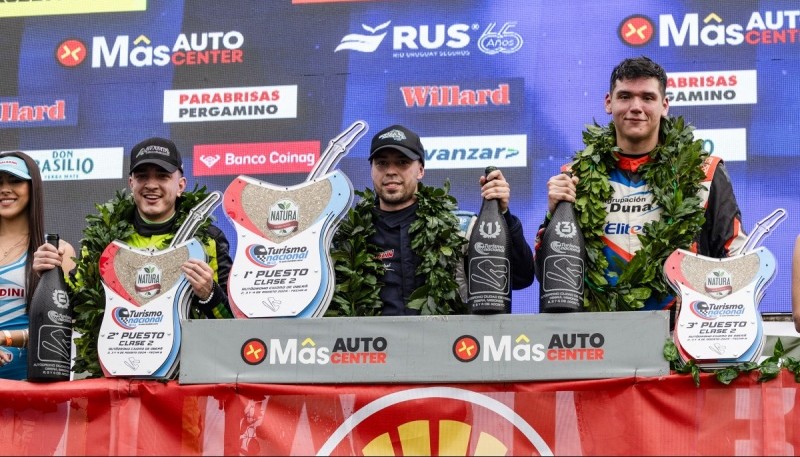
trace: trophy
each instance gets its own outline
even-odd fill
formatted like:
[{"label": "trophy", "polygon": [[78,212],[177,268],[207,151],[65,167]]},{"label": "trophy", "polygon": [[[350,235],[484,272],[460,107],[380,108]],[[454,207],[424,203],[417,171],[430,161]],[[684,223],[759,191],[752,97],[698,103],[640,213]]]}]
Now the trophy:
[{"label": "trophy", "polygon": [[667,259],[664,266],[664,276],[680,298],[681,305],[673,335],[679,356],[685,362],[693,359],[699,368],[712,370],[755,361],[761,356],[764,343],[763,321],[757,308],[776,271],[776,260],[770,251],[763,247],[757,247],[775,226],[785,218],[786,210],[778,209],[758,223],[737,255],[721,259],[707,257],[681,249],[674,251]]},{"label": "trophy", "polygon": [[339,170],[331,171],[352,146],[367,131],[367,123],[357,121],[333,139],[303,183],[293,186],[278,186],[243,175],[236,178],[225,191],[223,206],[236,231],[237,247],[228,282],[228,298],[234,315],[239,318],[284,317],[316,317],[324,315],[333,295],[335,280],[333,265],[329,250],[333,235],[340,222],[353,201],[353,187],[346,175]]},{"label": "trophy", "polygon": [[98,340],[98,356],[102,370],[107,377],[122,376],[149,378],[173,378],[178,366],[181,337],[181,320],[187,318],[191,301],[191,287],[180,266],[189,259],[207,260],[202,243],[193,237],[198,227],[218,205],[222,197],[221,192],[212,192],[192,210],[173,238],[169,248],[159,251],[134,248],[118,240],[108,245],[100,257],[99,270],[105,294],[106,304]]}]

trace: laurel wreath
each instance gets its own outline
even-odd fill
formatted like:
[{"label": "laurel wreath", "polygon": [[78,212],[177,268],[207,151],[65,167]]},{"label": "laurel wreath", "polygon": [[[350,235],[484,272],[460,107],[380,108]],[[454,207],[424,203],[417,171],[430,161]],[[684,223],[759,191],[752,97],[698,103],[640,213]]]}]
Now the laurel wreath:
[{"label": "laurel wreath", "polygon": [[[105,308],[105,295],[99,271],[99,259],[101,254],[112,241],[126,239],[134,233],[133,220],[135,205],[131,195],[119,189],[107,203],[94,205],[98,213],[86,217],[87,224],[83,231],[82,248],[76,260],[75,274],[70,280],[70,303],[74,303],[74,330],[82,334],[75,340],[76,356],[73,371],[77,373],[87,373],[89,377],[99,377],[103,375],[99,362],[97,347],[97,342]],[[208,195],[205,185],[199,188],[195,185],[195,189],[183,193],[176,202],[177,228],[181,225],[192,209]],[[208,228],[211,222],[207,218],[200,226],[196,233],[203,242],[208,242]]]},{"label": "laurel wreath", "polygon": [[[419,310],[422,315],[445,315],[465,312],[466,308],[459,295],[454,273],[459,262],[463,262],[463,248],[467,240],[460,234],[458,219],[452,212],[457,209],[457,201],[449,193],[450,185],[446,180],[442,188],[419,184],[416,194],[418,205],[416,213],[417,218],[409,228],[412,251],[422,259],[415,273],[426,278],[426,282],[411,294],[407,307]],[[367,240],[375,233],[374,222],[375,193],[369,189],[354,192],[362,199],[347,214],[341,223],[333,239],[331,254],[335,264],[336,283],[335,294],[325,316],[371,316],[380,314],[383,305],[379,296],[382,285],[379,279],[384,275],[384,265],[377,257],[383,250]]]},{"label": "laurel wreath", "polygon": [[610,172],[616,167],[620,150],[616,145],[615,127],[612,121],[605,128],[597,124],[587,126],[583,134],[585,149],[576,153],[572,167],[573,174],[579,177],[575,207],[585,239],[587,252],[586,284],[584,296],[584,307],[591,311],[628,311],[642,308],[646,300],[653,296],[660,300],[666,298],[670,290],[662,273],[664,261],[677,248],[688,248],[699,233],[704,222],[704,208],[698,194],[705,176],[702,166],[709,154],[702,149],[702,140],[694,140],[692,127],[685,124],[682,117],[661,119],[659,143],[649,154],[650,160],[638,169],[653,193],[654,201],[662,211],[660,219],[645,224],[642,234],[637,235],[642,245],[628,264],[621,265],[621,274],[608,271],[609,264],[602,251],[604,244],[602,239],[607,213],[605,203],[612,197],[612,188],[609,181]]}]

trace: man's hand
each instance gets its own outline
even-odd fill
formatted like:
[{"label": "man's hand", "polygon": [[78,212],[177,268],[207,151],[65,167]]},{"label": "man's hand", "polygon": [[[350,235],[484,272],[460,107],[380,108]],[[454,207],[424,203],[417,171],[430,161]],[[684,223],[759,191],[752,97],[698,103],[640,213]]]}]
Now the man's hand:
[{"label": "man's hand", "polygon": [[487,200],[494,199],[499,199],[499,208],[502,214],[507,211],[510,199],[510,185],[505,179],[500,169],[498,169],[493,171],[486,176],[481,176],[479,180],[481,186],[481,197]]},{"label": "man's hand", "polygon": [[180,267],[190,283],[195,294],[200,300],[204,300],[210,297],[214,288],[213,271],[207,263],[196,259],[189,259]]},{"label": "man's hand", "polygon": [[547,183],[548,189],[548,210],[551,214],[554,212],[558,202],[563,201],[575,202],[576,198],[576,186],[579,181],[578,177],[567,175],[569,174],[561,173],[550,178]]}]

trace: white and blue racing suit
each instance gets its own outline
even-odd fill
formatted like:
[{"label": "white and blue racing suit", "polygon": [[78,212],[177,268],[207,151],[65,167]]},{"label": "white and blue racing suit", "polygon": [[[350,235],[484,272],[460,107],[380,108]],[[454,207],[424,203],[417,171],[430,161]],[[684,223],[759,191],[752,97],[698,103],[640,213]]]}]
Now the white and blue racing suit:
[{"label": "white and blue racing suit", "polygon": [[[641,247],[639,235],[647,223],[658,219],[662,211],[655,203],[651,189],[637,169],[649,160],[649,156],[628,156],[620,153],[617,168],[610,173],[609,179],[613,190],[612,196],[606,203],[607,216],[603,229],[603,253],[608,261],[609,266],[607,271],[621,273],[622,267],[629,262]],[[705,208],[705,221],[699,234],[689,250],[708,257],[721,258],[736,254],[745,242],[746,236],[741,227],[741,215],[728,174],[721,159],[717,157],[708,157],[702,166],[706,174],[699,195]],[[652,297],[646,301],[643,310],[658,310],[671,308],[675,301],[672,295],[662,300]],[[535,244],[535,251],[538,255],[542,235],[549,221],[545,220],[538,231]],[[611,285],[616,284],[617,276],[605,275]],[[566,172],[571,165],[567,164],[562,169]]]}]

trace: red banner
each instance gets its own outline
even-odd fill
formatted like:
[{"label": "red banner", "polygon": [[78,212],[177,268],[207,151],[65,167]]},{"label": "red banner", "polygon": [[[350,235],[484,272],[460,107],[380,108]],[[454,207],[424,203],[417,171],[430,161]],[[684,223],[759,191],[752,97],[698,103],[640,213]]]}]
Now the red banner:
[{"label": "red banner", "polygon": [[690,376],[502,384],[400,385],[276,385],[234,384],[181,386],[176,383],[103,379],[44,384],[0,380],[0,455],[10,455],[416,455],[797,455],[800,451],[800,401],[797,382],[785,372],[778,379],[761,384],[745,376],[726,387],[709,375],[703,375],[700,388],[695,387]]}]

